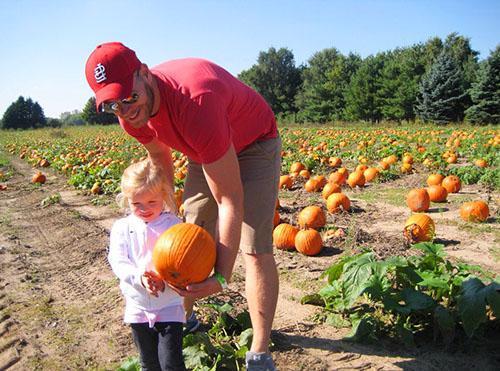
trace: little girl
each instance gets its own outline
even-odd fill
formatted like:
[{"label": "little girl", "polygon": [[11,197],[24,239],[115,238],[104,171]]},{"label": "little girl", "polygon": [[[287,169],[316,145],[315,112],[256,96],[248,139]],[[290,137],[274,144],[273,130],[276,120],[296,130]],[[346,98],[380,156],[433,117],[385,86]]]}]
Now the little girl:
[{"label": "little girl", "polygon": [[134,341],[140,354],[140,361],[143,370],[185,370],[182,352],[183,326],[185,319],[182,297],[169,288],[161,278],[154,272],[152,264],[152,252],[156,241],[163,232],[180,221],[174,214],[175,204],[172,186],[161,171],[157,171],[147,159],[131,165],[124,171],[121,182],[122,193],[116,198],[121,207],[130,209],[130,215],[116,221],[112,227],[108,259],[113,271],[120,280],[120,287],[126,302],[123,322],[130,324]]}]

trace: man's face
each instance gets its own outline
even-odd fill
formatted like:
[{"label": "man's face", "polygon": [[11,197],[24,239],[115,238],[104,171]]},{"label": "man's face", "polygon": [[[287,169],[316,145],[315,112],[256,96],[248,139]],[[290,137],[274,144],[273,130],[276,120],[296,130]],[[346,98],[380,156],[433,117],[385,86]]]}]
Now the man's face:
[{"label": "man's face", "polygon": [[113,107],[112,113],[126,121],[132,126],[137,128],[145,125],[149,120],[152,113],[154,98],[152,87],[147,81],[146,76],[149,72],[143,72],[143,70],[138,70],[134,75],[134,83],[130,98],[121,101],[111,102],[104,102],[109,107]]}]

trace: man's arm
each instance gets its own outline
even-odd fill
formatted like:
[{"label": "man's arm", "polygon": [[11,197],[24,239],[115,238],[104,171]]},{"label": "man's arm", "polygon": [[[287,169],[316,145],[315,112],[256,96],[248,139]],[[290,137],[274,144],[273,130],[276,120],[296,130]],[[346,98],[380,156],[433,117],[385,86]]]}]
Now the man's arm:
[{"label": "man's arm", "polygon": [[153,139],[153,140],[146,144],[144,146],[148,152],[148,156],[153,165],[157,167],[163,168],[169,182],[173,187],[174,183],[173,170],[173,165],[171,153],[171,148],[156,138]]},{"label": "man's arm", "polygon": [[227,152],[218,160],[212,163],[203,165],[203,170],[208,184],[218,206],[218,227],[217,258],[215,271],[222,274],[229,283],[239,247],[243,217],[243,190],[238,160],[235,150],[232,143]]}]

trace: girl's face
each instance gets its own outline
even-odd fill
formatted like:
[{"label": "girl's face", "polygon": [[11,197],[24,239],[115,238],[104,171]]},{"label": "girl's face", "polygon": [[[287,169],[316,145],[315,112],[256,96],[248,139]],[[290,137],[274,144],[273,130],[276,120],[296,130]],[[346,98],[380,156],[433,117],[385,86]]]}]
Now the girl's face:
[{"label": "girl's face", "polygon": [[128,199],[132,213],[145,222],[150,222],[156,219],[160,215],[163,210],[164,206],[164,201],[161,194],[151,192],[146,190],[141,192],[135,193],[131,196]]}]

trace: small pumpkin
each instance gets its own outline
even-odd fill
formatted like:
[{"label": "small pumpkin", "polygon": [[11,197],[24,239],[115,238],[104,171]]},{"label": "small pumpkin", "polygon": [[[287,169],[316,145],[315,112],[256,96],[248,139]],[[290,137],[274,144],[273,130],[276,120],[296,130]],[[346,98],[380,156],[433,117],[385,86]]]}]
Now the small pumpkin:
[{"label": "small pumpkin", "polygon": [[33,182],[31,183],[35,183],[44,184],[46,181],[46,177],[42,172],[38,171],[38,172],[34,174],[31,181]]},{"label": "small pumpkin", "polygon": [[450,175],[446,177],[443,180],[441,185],[449,192],[447,193],[456,193],[460,191],[461,187],[461,182],[459,178],[454,175]]},{"label": "small pumpkin", "polygon": [[327,202],[327,210],[331,213],[337,213],[343,210],[344,211],[348,211],[350,208],[351,203],[349,198],[343,193],[333,193],[328,197]]},{"label": "small pumpkin", "polygon": [[366,182],[370,182],[377,178],[379,174],[379,170],[377,168],[373,167],[369,167],[363,172]]},{"label": "small pumpkin", "polygon": [[321,207],[314,205],[308,206],[299,212],[298,217],[298,225],[302,228],[311,228],[315,229],[322,228],[326,223],[326,217],[325,213]]},{"label": "small pumpkin", "polygon": [[326,200],[332,193],[340,193],[341,191],[341,187],[337,183],[333,183],[329,182],[323,187],[322,193],[322,197]]},{"label": "small pumpkin", "polygon": [[279,189],[286,189],[290,190],[293,184],[293,181],[290,175],[282,175],[280,176],[279,185]]},{"label": "small pumpkin", "polygon": [[309,178],[304,185],[304,189],[308,192],[316,192],[320,190],[320,181],[315,178]]},{"label": "small pumpkin", "polygon": [[171,227],[161,234],[154,246],[152,257],[153,266],[162,279],[173,285],[180,288],[185,288],[188,284],[204,281],[209,275],[213,269],[216,259],[216,245],[214,240],[210,234],[204,229],[197,225],[189,223],[180,223]]},{"label": "small pumpkin", "polygon": [[295,250],[295,237],[298,232],[298,229],[292,225],[287,223],[282,223],[274,228],[273,233],[273,243],[278,249],[285,250]]},{"label": "small pumpkin", "polygon": [[435,202],[445,202],[447,198],[448,192],[442,185],[430,185],[430,186],[426,188],[430,201]]},{"label": "small pumpkin", "polygon": [[441,174],[437,173],[435,174],[430,174],[428,177],[426,182],[428,186],[435,185],[441,185],[442,182],[444,178],[445,177]]},{"label": "small pumpkin", "polygon": [[349,175],[347,179],[347,183],[351,188],[355,188],[357,186],[362,188],[365,184],[366,180],[362,171],[355,171],[350,174]]},{"label": "small pumpkin", "polygon": [[408,206],[412,211],[417,212],[428,211],[430,204],[430,198],[428,192],[424,189],[412,189],[408,194],[406,198],[406,202]]},{"label": "small pumpkin", "polygon": [[298,231],[295,238],[295,246],[297,250],[301,253],[305,255],[312,256],[316,255],[320,253],[323,247],[323,242],[322,238],[320,234],[317,230],[313,229],[303,229]]},{"label": "small pumpkin", "polygon": [[477,201],[465,202],[460,208],[460,215],[463,220],[467,222],[484,222],[488,218],[489,214],[489,208],[487,203],[481,200]]},{"label": "small pumpkin", "polygon": [[306,169],[305,165],[300,162],[294,162],[290,167],[290,173],[299,173],[303,170]]},{"label": "small pumpkin", "polygon": [[427,241],[431,241],[434,237],[435,233],[435,226],[434,222],[428,215],[424,214],[414,214],[409,218],[408,218],[404,226],[404,230],[403,231],[404,235],[411,243]]}]

